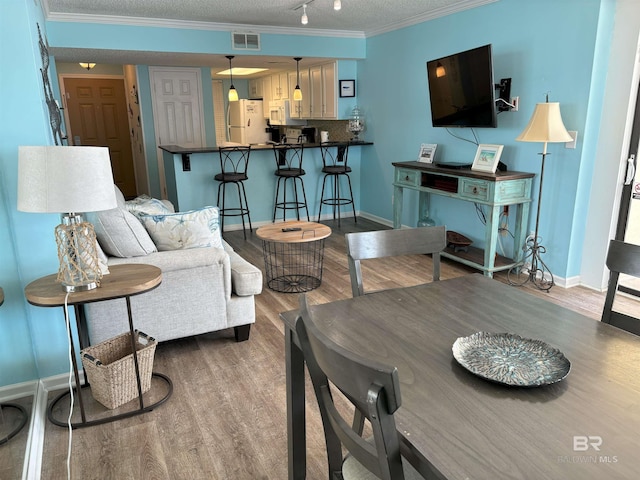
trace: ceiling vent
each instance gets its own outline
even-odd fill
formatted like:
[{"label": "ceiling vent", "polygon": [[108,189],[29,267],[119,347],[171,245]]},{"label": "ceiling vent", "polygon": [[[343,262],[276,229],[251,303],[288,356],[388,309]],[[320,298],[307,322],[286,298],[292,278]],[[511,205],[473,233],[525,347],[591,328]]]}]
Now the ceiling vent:
[{"label": "ceiling vent", "polygon": [[248,50],[260,50],[260,38],[259,34],[251,33],[232,32],[232,41],[233,49]]}]

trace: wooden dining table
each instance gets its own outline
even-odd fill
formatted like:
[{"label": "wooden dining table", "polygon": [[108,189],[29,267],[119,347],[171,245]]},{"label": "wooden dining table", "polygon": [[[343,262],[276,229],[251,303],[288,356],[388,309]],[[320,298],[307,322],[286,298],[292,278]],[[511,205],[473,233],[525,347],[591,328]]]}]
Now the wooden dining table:
[{"label": "wooden dining table", "polygon": [[[467,479],[636,479],[640,467],[640,338],[516,288],[476,274],[457,278],[408,288],[395,289],[310,307],[314,320],[330,339],[356,353],[397,367],[401,386],[402,403],[395,416],[403,454],[426,478]],[[571,363],[571,371],[562,381],[538,387],[515,387],[490,381],[475,375],[460,365],[451,353],[455,339],[481,332],[516,334],[526,339],[538,339],[561,351]],[[296,310],[280,314],[285,326],[289,479],[306,478],[304,359],[295,332]]]}]

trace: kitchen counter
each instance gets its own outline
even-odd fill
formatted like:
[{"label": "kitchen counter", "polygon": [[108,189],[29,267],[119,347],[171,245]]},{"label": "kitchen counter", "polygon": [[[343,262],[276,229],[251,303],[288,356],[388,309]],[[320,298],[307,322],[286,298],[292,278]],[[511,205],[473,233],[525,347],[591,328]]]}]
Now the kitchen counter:
[{"label": "kitchen counter", "polygon": [[[172,154],[189,155],[195,153],[202,153],[219,152],[219,146],[211,147],[194,147],[188,148],[175,145],[162,145],[158,147],[167,152]],[[329,142],[325,145],[334,146],[342,146],[346,145],[353,146],[358,146],[373,145],[373,142],[361,141],[349,141],[347,142]],[[271,150],[274,145],[265,143],[263,144],[250,144],[252,150]],[[324,144],[318,143],[303,143],[305,149],[312,148],[319,148]]]}]

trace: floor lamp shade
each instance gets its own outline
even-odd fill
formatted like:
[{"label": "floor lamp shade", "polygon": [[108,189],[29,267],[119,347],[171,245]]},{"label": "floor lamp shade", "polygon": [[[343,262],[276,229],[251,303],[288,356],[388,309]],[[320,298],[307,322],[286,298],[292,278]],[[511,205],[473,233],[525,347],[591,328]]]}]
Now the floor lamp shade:
[{"label": "floor lamp shade", "polygon": [[106,210],[116,208],[117,204],[108,147],[61,146],[20,146],[18,158],[18,195],[17,206],[19,211],[42,213],[61,213],[62,223],[56,227],[55,233],[60,265],[58,273],[58,280],[67,291],[88,290],[97,286],[102,275],[98,261],[95,233],[92,225],[82,219],[81,213]]},{"label": "floor lamp shade", "polygon": [[565,128],[560,111],[560,104],[557,102],[548,102],[544,103],[538,103],[529,122],[522,132],[516,138],[517,141],[550,143],[559,142],[571,142],[572,138]]}]

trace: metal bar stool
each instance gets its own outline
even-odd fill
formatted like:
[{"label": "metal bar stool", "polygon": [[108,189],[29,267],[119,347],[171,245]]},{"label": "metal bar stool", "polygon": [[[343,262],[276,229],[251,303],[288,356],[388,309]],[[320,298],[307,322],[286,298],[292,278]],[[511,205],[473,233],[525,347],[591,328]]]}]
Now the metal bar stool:
[{"label": "metal bar stool", "polygon": [[[340,142],[327,142],[320,145],[323,164],[322,172],[325,174],[323,180],[318,218],[319,223],[323,204],[329,205],[333,207],[333,218],[335,221],[337,212],[338,225],[340,225],[340,206],[352,204],[354,220],[357,223],[351,183],[349,174],[352,170],[348,165],[348,150],[349,144]],[[340,177],[346,177],[349,189],[349,197],[341,196],[340,189]],[[332,197],[325,197],[325,188],[327,179],[332,180]]]},{"label": "metal bar stool", "polygon": [[[304,208],[307,213],[307,221],[309,221],[309,215],[304,184],[302,177],[306,173],[302,167],[303,154],[304,148],[303,144],[289,144],[285,145],[273,145],[273,149],[277,168],[275,174],[278,178],[276,186],[276,190],[274,206],[273,223],[276,217],[277,209],[283,209],[283,221],[286,221],[286,210],[295,210],[297,220],[300,221],[300,209]],[[287,201],[287,182],[291,180],[294,199]],[[302,193],[302,201],[299,199],[298,188],[299,183]],[[280,197],[281,183],[282,185],[282,199],[280,202]]]},{"label": "metal bar stool", "polygon": [[[242,220],[244,238],[246,239],[245,215],[247,216],[250,232],[252,228],[244,183],[248,179],[247,172],[250,154],[251,150],[250,146],[231,146],[229,147],[220,147],[219,149],[221,172],[215,175],[214,179],[219,182],[217,197],[217,203],[220,209],[220,216],[221,232],[224,232],[224,218],[227,216],[240,216]],[[227,208],[225,203],[226,195],[226,185],[231,182],[236,186],[238,193],[239,206]],[[222,193],[222,205],[219,201]]]}]

